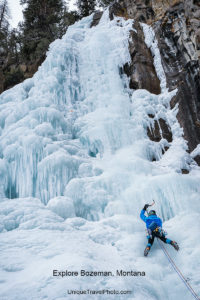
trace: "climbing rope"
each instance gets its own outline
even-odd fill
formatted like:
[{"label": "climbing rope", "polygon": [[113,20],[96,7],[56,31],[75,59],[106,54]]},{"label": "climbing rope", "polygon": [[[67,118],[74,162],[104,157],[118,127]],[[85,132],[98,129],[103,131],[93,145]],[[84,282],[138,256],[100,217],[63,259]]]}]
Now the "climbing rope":
[{"label": "climbing rope", "polygon": [[172,259],[167,251],[164,246],[158,238],[157,240],[161,248],[169,261],[174,269],[177,273],[183,282],[191,293],[196,300],[200,300],[199,296],[197,295],[191,286],[185,278],[184,276],[178,268]]}]

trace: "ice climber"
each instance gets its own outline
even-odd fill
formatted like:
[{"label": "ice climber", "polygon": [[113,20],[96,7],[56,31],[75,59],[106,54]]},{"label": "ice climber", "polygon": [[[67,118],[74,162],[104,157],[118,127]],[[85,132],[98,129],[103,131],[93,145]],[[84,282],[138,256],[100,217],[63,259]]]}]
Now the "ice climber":
[{"label": "ice climber", "polygon": [[144,215],[148,207],[152,205],[146,204],[145,204],[144,208],[141,210],[140,217],[146,224],[147,230],[147,235],[148,243],[144,251],[144,256],[147,256],[150,250],[152,245],[153,245],[154,239],[156,237],[160,239],[165,243],[170,244],[178,251],[179,249],[179,247],[177,243],[165,237],[166,233],[162,228],[162,220],[158,217],[157,216],[155,210],[151,210],[148,212],[148,217]]}]

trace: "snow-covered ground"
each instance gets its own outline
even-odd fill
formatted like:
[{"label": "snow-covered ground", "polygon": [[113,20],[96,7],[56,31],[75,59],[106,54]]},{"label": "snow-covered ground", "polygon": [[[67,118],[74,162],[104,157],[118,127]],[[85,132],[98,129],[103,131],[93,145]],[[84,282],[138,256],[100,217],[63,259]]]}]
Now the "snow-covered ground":
[{"label": "snow-covered ground", "polygon": [[[120,71],[124,64],[130,60],[128,48],[129,33],[133,26],[133,21],[116,18],[111,22],[106,11],[97,27],[90,28],[92,16],[85,18],[69,28],[66,35],[52,44],[46,60],[33,78],[3,93],[0,97],[0,123],[1,127],[0,150],[0,232],[0,299],[5,300],[47,299],[51,300],[76,299],[98,299],[173,300],[177,299],[190,300],[192,296],[174,271],[156,241],[147,259],[142,255],[146,243],[144,224],[139,218],[140,211],[146,203],[156,202],[155,209],[162,218],[169,237],[177,241],[181,249],[177,253],[170,245],[166,246],[172,257],[195,290],[200,295],[200,264],[199,257],[200,245],[199,234],[200,218],[199,169],[187,152],[187,144],[182,137],[183,132],[176,118],[178,107],[171,110],[169,103],[176,91],[168,92],[156,40],[152,29],[143,23],[146,44],[151,49],[157,73],[161,81],[162,95],[154,95],[145,90],[129,91],[128,80]],[[172,129],[173,141],[169,144],[164,138],[158,143],[149,140],[146,129],[153,124],[149,114],[155,115],[155,119],[163,118]],[[53,270],[66,271],[106,271],[115,274],[117,270],[145,272],[145,276],[71,276],[65,277],[53,276]],[[89,290],[132,291],[132,294],[118,295],[76,295],[69,294],[71,290]],[[183,176],[181,169],[191,170],[189,174]],[[169,150],[162,154],[162,149],[167,146]]]}]

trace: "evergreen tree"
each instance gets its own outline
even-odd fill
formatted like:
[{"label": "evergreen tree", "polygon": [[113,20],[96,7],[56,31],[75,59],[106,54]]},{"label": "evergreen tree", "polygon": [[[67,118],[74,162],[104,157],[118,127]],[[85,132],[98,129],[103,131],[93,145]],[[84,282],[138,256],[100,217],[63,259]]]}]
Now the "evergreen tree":
[{"label": "evergreen tree", "polygon": [[15,64],[18,63],[19,63],[21,47],[21,37],[20,33],[17,29],[13,29],[9,32],[8,39],[8,52],[10,57]]},{"label": "evergreen tree", "polygon": [[61,23],[64,11],[64,4],[63,0],[21,0],[21,5],[26,5],[23,11],[24,17],[24,21],[21,26],[23,37],[23,42],[22,51],[25,58],[31,60],[40,59],[44,59],[47,50],[50,43],[57,38],[60,37],[60,28],[59,26]]},{"label": "evergreen tree", "polygon": [[77,0],[76,4],[78,8],[78,10],[80,17],[84,17],[88,16],[95,11],[96,1],[97,0]]},{"label": "evergreen tree", "polygon": [[38,67],[44,60],[50,43],[57,38],[61,38],[63,34],[67,31],[68,26],[72,24],[80,18],[80,17],[76,11],[69,12],[67,9],[65,0],[20,0],[20,4],[24,6],[23,15],[24,13],[24,21],[18,24],[18,29],[9,30],[9,13],[8,0],[0,0],[0,93],[5,90],[24,80],[26,78],[34,74]]}]

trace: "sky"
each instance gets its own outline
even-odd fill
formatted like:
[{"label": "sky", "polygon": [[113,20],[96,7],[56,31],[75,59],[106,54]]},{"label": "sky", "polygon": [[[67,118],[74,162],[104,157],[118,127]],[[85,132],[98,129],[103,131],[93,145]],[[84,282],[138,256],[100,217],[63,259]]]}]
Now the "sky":
[{"label": "sky", "polygon": [[[19,22],[23,20],[22,7],[19,3],[20,3],[20,0],[8,0],[10,10],[11,14],[11,16],[10,23],[13,28],[17,27],[18,23]],[[75,0],[71,0],[67,3],[69,3],[69,9],[73,9],[73,4],[77,1]]]}]

